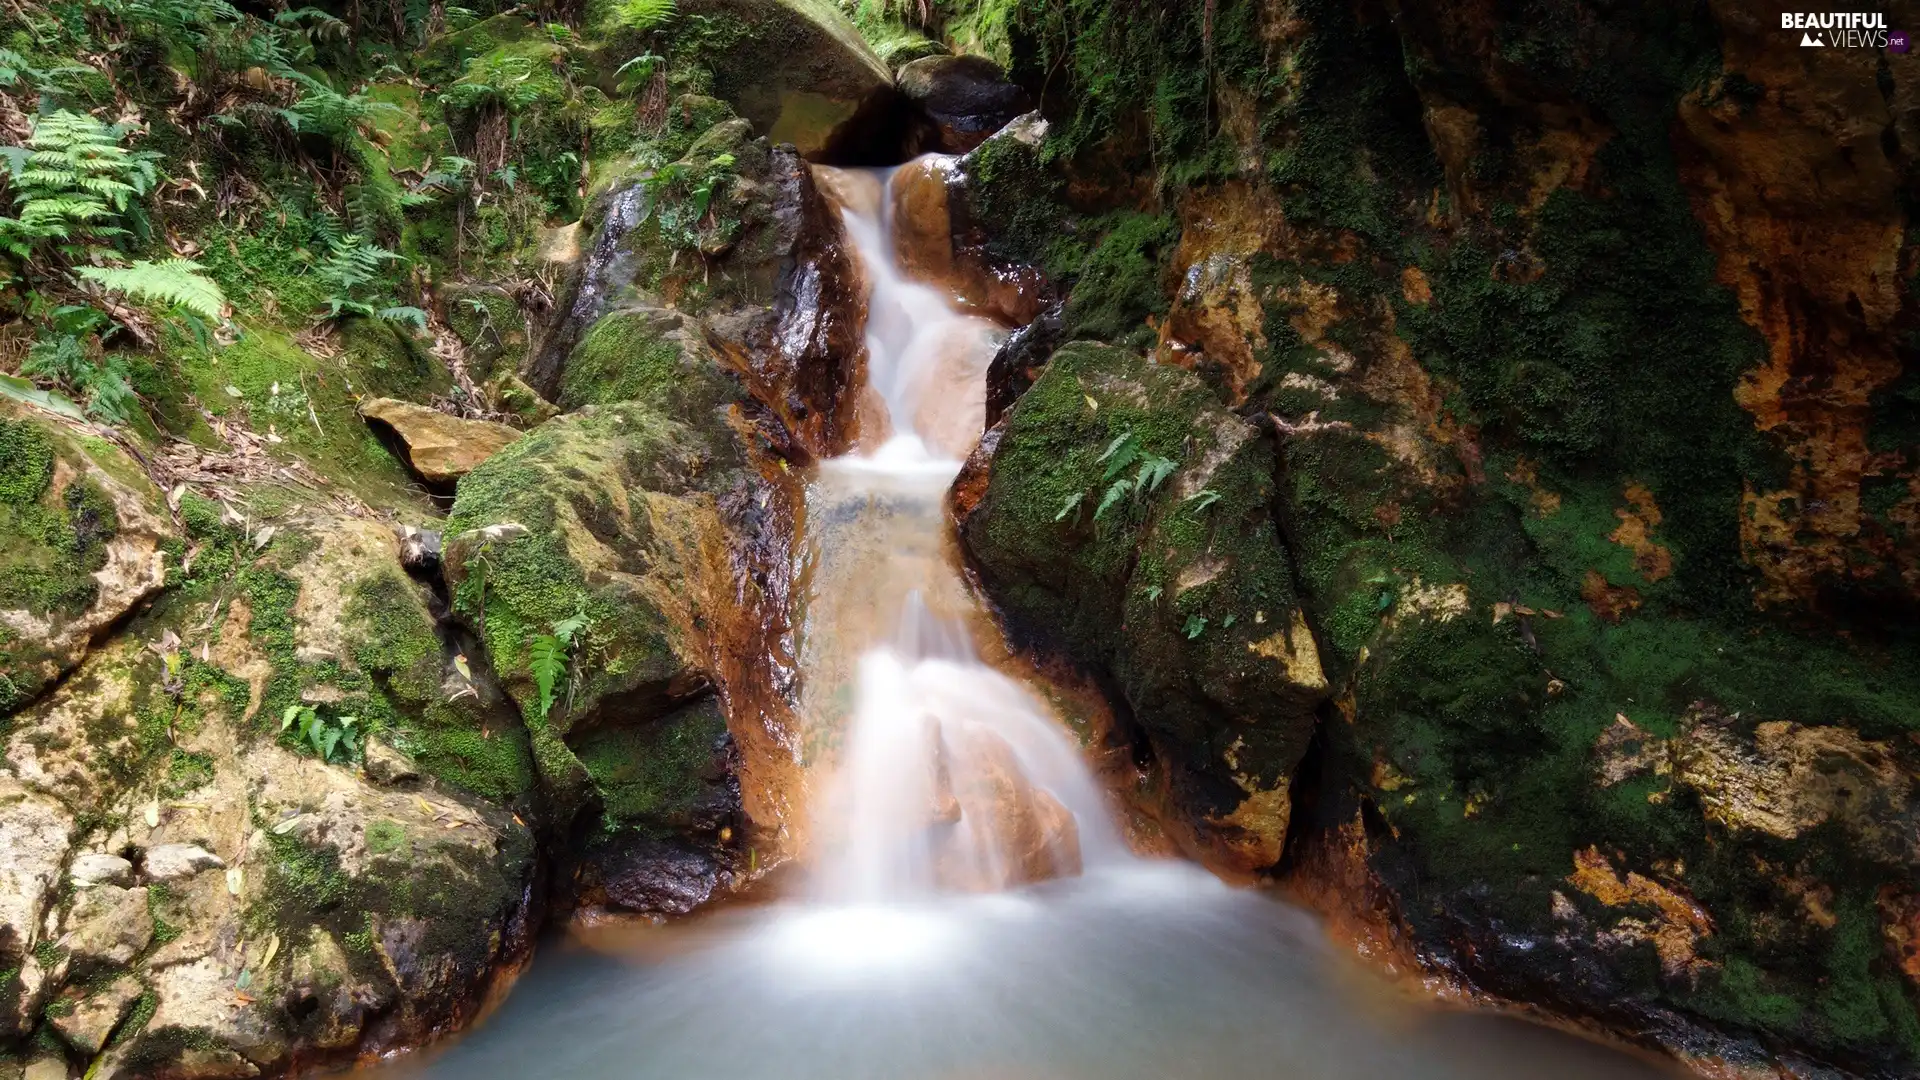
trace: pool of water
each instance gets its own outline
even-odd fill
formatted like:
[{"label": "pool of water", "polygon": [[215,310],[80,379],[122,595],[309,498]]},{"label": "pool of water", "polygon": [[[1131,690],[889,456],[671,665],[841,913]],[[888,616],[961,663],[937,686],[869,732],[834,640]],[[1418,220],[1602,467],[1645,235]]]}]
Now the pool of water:
[{"label": "pool of water", "polygon": [[1312,916],[1259,892],[1230,888],[1188,864],[1141,861],[1078,878],[1000,894],[864,906],[777,904],[726,913],[691,924],[640,930],[548,948],[498,1011],[469,1036],[379,1070],[392,1078],[483,1080],[562,1076],[578,1080],[1041,1080],[1345,1080],[1551,1077],[1555,1080],[1623,1080],[1677,1075],[1671,1067],[1511,1017],[1424,1005],[1388,987],[1328,940]]}]

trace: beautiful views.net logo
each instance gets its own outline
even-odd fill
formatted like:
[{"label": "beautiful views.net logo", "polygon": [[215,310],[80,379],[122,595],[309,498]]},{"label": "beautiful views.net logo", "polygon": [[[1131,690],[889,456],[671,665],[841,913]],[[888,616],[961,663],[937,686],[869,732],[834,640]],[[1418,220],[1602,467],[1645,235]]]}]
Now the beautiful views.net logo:
[{"label": "beautiful views.net logo", "polygon": [[[1887,48],[1892,44],[1884,13],[1857,12],[1782,13],[1782,29],[1802,31],[1800,46],[1807,47]],[[1906,35],[1900,31],[1901,44],[1905,43]]]}]

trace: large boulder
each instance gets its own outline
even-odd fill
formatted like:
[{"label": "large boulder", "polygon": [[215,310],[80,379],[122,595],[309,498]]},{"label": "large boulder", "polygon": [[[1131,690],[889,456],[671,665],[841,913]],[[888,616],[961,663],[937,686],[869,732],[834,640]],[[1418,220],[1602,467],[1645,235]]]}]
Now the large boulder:
[{"label": "large boulder", "polygon": [[[570,877],[582,906],[665,912],[691,906],[738,877],[742,853],[755,842],[763,866],[780,858],[790,755],[775,748],[785,707],[768,660],[784,619],[794,491],[785,471],[765,456],[765,413],[717,363],[693,320],[659,309],[631,309],[606,315],[579,346],[569,394],[618,393],[634,400],[585,406],[540,427],[462,480],[449,521],[445,560],[455,610],[483,639],[491,668],[520,708],[546,788],[560,814],[599,813],[605,826]],[[668,889],[621,885],[663,874],[689,884]],[[718,689],[728,705],[723,713],[709,691]]]},{"label": "large boulder", "polygon": [[900,91],[914,109],[921,128],[914,133],[910,151],[962,154],[972,150],[995,132],[1033,107],[1027,91],[1008,80],[1000,67],[984,57],[971,55],[923,57],[901,66],[895,78]]},{"label": "large boulder", "polygon": [[1274,458],[1271,443],[1245,421],[1219,407],[1203,382],[1178,369],[1154,366],[1129,350],[1075,343],[1058,350],[1040,377],[983,443],[959,482],[961,533],[968,554],[1015,638],[1057,648],[1074,661],[1109,675],[1160,759],[1169,764],[1177,799],[1199,833],[1226,864],[1243,871],[1267,869],[1279,860],[1289,814],[1288,785],[1329,688],[1292,579],[1292,566],[1270,512]]},{"label": "large boulder", "polygon": [[446,485],[454,483],[488,457],[521,435],[516,429],[500,423],[459,417],[433,408],[390,398],[374,398],[360,403],[361,416],[390,430],[402,445],[407,463],[428,484]]},{"label": "large boulder", "polygon": [[163,547],[176,533],[158,492],[137,463],[118,446],[55,417],[0,399],[0,716],[16,710],[77,665],[96,637],[163,586],[165,575]]},{"label": "large boulder", "polygon": [[[752,138],[750,126],[710,99],[681,98],[668,132],[595,200],[584,222],[591,243],[563,281],[554,320],[526,365],[526,382],[553,401],[612,401],[615,389],[575,375],[571,389],[565,370],[593,327],[616,308],[669,308],[701,320],[687,325],[686,347],[701,351],[703,337],[743,379],[749,392],[781,420],[777,443],[817,457],[839,453],[855,435],[852,386],[864,352],[858,271],[835,208],[816,186],[811,170],[794,152]],[[583,361],[598,372],[611,361],[589,354]],[[688,210],[693,204],[710,208],[704,216]]]},{"label": "large boulder", "polygon": [[687,0],[680,7],[681,18],[698,17],[738,31],[731,46],[707,59],[713,70],[715,91],[775,144],[790,143],[808,160],[835,160],[874,153],[872,141],[897,129],[896,101],[890,69],[869,48],[856,27],[831,0]]},{"label": "large boulder", "polygon": [[[0,1034],[27,1035],[45,1005],[60,1037],[108,1076],[263,1075],[306,1061],[417,1044],[472,1015],[497,977],[525,955],[533,924],[534,839],[511,805],[536,818],[526,734],[483,677],[443,645],[427,588],[404,575],[394,529],[380,521],[309,511],[245,532],[196,494],[180,500],[193,545],[173,589],[87,656],[76,671],[13,720],[0,779],[0,947],[9,958]],[[361,773],[359,744],[336,737],[348,726],[409,751],[418,775],[406,791],[383,788]]]}]

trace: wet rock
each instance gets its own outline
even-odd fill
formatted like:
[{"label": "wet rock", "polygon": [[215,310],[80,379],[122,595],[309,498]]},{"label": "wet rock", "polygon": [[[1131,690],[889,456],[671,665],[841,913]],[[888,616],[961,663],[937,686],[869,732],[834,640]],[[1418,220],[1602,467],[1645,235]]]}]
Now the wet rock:
[{"label": "wet rock", "polygon": [[983,315],[1009,327],[1027,325],[1045,302],[1046,284],[1037,271],[992,259],[978,243],[971,243],[956,215],[966,174],[964,160],[941,155],[923,155],[892,173],[889,190],[895,253],[903,270],[911,277],[941,289],[963,310]]},{"label": "wet rock", "polygon": [[394,531],[399,543],[399,556],[402,566],[412,572],[437,573],[442,555],[442,536],[438,531],[422,529],[409,525],[398,525]]},{"label": "wet rock", "polygon": [[153,937],[153,922],[147,906],[148,890],[144,887],[129,889],[111,885],[102,885],[80,892],[65,917],[65,931],[59,943],[70,952],[76,970],[87,971],[124,966],[147,947]]},{"label": "wet rock", "polygon": [[461,418],[431,408],[388,398],[376,398],[360,404],[362,415],[391,429],[405,445],[408,465],[428,483],[451,484],[520,436],[518,431],[503,424]]},{"label": "wet rock", "polygon": [[117,855],[91,852],[76,857],[69,869],[69,876],[75,885],[88,886],[107,884],[124,886],[132,884],[133,866],[129,861]]},{"label": "wet rock", "polygon": [[146,878],[159,881],[173,881],[193,876],[207,870],[223,867],[225,863],[220,857],[196,845],[171,843],[152,847],[144,854],[142,868]]},{"label": "wet rock", "polygon": [[1751,737],[1742,737],[1739,721],[1710,706],[1696,706],[1685,718],[1682,737],[1673,744],[1674,778],[1696,792],[1709,819],[1726,828],[1792,841],[1831,821],[1845,831],[1854,850],[1886,863],[1920,868],[1920,763],[1896,742],[1871,742],[1846,727],[1812,727],[1776,720],[1753,726]]},{"label": "wet rock", "polygon": [[1030,322],[1011,333],[996,352],[987,372],[985,423],[990,428],[998,424],[1009,408],[1032,384],[1046,362],[1065,339],[1064,308],[1057,303],[1045,309]]},{"label": "wet rock", "polygon": [[81,1054],[89,1058],[98,1054],[113,1031],[130,1012],[142,993],[141,985],[130,976],[121,975],[77,998],[70,1009],[52,1016],[50,1023],[63,1040]]},{"label": "wet rock", "polygon": [[594,860],[602,876],[598,888],[612,906],[626,913],[660,915],[684,915],[708,901],[722,884],[722,870],[710,854],[667,841],[642,840],[628,843]]},{"label": "wet rock", "polygon": [[989,731],[964,725],[948,725],[938,736],[948,781],[946,793],[956,807],[950,822],[935,821],[932,826],[936,881],[946,889],[988,892],[1057,877],[1078,875],[1081,868],[1078,832],[1073,816],[1049,793],[1031,785],[1008,743]]},{"label": "wet rock", "polygon": [[1794,463],[1779,483],[1749,489],[1739,518],[1744,555],[1762,575],[1756,598],[1764,604],[1803,607],[1844,597],[1920,596],[1920,534],[1893,524],[1920,511],[1920,495],[1902,490],[1895,506],[1876,512],[1865,492],[1907,472],[1877,453],[1891,442],[1868,413],[1912,366],[1898,354],[1896,326],[1911,306],[1899,287],[1909,216],[1898,193],[1911,184],[1912,166],[1900,148],[1919,138],[1920,83],[1907,66],[1882,67],[1878,49],[1836,49],[1831,62],[1811,64],[1793,50],[1779,50],[1777,21],[1757,10],[1725,0],[1709,5],[1724,43],[1725,80],[1689,93],[1678,107],[1681,177],[1718,262],[1717,277],[1739,297],[1741,318],[1765,340],[1765,363],[1743,374],[1735,398]]},{"label": "wet rock", "polygon": [[891,71],[870,50],[854,25],[834,5],[808,0],[686,0],[679,9],[682,17],[735,20],[749,32],[711,60],[715,91],[775,144],[791,143],[808,159],[823,160],[869,151],[870,141],[897,126]]},{"label": "wet rock", "polygon": [[1158,361],[1195,369],[1221,385],[1230,404],[1244,402],[1249,384],[1259,376],[1263,364],[1256,358],[1267,348],[1264,307],[1252,279],[1254,258],[1261,253],[1288,249],[1287,226],[1277,197],[1260,187],[1237,182],[1189,194],[1180,205],[1181,232],[1170,270],[1180,283],[1159,332]]},{"label": "wet rock", "polygon": [[0,399],[0,567],[0,716],[14,712],[80,663],[94,639],[164,585],[163,546],[177,533],[160,497],[138,463],[111,443],[83,435],[52,416]]},{"label": "wet rock", "polygon": [[[782,625],[784,573],[768,560],[785,559],[789,523],[784,472],[755,461],[756,447],[745,441],[739,386],[712,371],[705,380],[674,376],[648,391],[686,404],[671,414],[645,400],[590,407],[551,422],[487,463],[464,481],[449,520],[446,569],[456,609],[484,638],[494,673],[523,710],[543,782],[563,816],[597,804],[619,817],[679,803],[678,791],[701,791],[713,763],[714,729],[733,732],[756,779],[741,796],[760,821],[780,821],[779,772],[767,719],[781,707],[693,726],[709,734],[658,743],[663,759],[617,752],[626,741],[647,745],[655,724],[718,684],[743,702],[763,701],[773,683],[770,673],[747,677],[771,654],[765,637]],[[578,644],[596,659],[577,668],[561,691],[544,700],[530,671],[531,637],[580,614],[587,619]],[[700,821],[670,817],[672,830],[703,832]],[[484,569],[484,607],[476,576]]]},{"label": "wet rock", "polygon": [[1017,641],[1039,644],[1111,674],[1160,759],[1168,763],[1177,800],[1221,861],[1243,870],[1260,870],[1278,860],[1289,811],[1287,786],[1329,687],[1293,587],[1288,559],[1269,514],[1273,449],[1246,423],[1222,409],[1199,379],[1116,348],[1080,343],[1063,347],[1003,419],[977,505],[956,507],[965,548]]},{"label": "wet rock", "polygon": [[[669,355],[664,341],[680,342],[682,355],[695,364],[711,348],[740,376],[749,395],[781,422],[767,427],[767,438],[784,452],[823,457],[843,451],[855,435],[855,381],[863,351],[859,279],[836,209],[820,193],[805,162],[794,152],[751,139],[749,125],[736,120],[714,124],[674,167],[673,176],[699,176],[723,155],[732,158],[731,183],[715,199],[711,228],[663,229],[652,203],[691,199],[690,181],[652,184],[643,179],[621,180],[588,211],[594,242],[561,291],[557,317],[525,369],[528,384],[554,400],[578,403],[617,401]],[[597,356],[588,345],[589,331],[618,309],[653,312],[651,330],[627,318],[621,332],[638,331],[658,355],[630,358],[618,352]],[[600,386],[595,378],[575,376],[569,386],[565,369],[584,348],[583,364],[611,374],[628,390]],[[669,309],[689,317],[685,323],[668,317]]]},{"label": "wet rock", "polygon": [[897,72],[896,85],[924,123],[913,151],[964,155],[998,130],[1033,107],[1026,90],[1008,81],[999,66],[981,56],[929,56],[907,63]]}]

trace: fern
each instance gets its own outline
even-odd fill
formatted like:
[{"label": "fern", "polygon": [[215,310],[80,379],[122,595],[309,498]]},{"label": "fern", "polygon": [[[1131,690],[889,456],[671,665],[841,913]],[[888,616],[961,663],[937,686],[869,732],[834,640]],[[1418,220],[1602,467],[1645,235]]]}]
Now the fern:
[{"label": "fern", "polygon": [[550,716],[555,701],[556,693],[567,673],[571,650],[590,625],[590,621],[583,608],[574,615],[551,623],[551,633],[535,636],[529,647],[529,667],[539,699],[538,709],[541,719]]},{"label": "fern", "polygon": [[643,32],[655,30],[663,27],[677,16],[675,0],[621,0],[615,11],[617,21],[626,28]]},{"label": "fern", "polygon": [[224,293],[216,282],[204,276],[204,268],[192,259],[170,258],[157,261],[140,260],[125,268],[103,267],[81,267],[76,271],[82,278],[142,300],[177,306],[211,321],[221,320],[226,303]]},{"label": "fern", "polygon": [[130,384],[127,361],[120,356],[96,357],[91,332],[81,334],[67,333],[35,341],[20,364],[21,374],[66,388],[85,400],[87,413],[109,422],[123,424],[129,422],[138,406],[138,399]]},{"label": "fern", "polygon": [[329,717],[309,705],[297,703],[287,706],[283,714],[280,730],[283,737],[290,738],[295,744],[309,746],[322,761],[351,760],[361,754],[361,742],[358,730],[358,718],[354,716]]},{"label": "fern", "polygon": [[539,699],[539,714],[543,719],[550,715],[554,703],[555,691],[567,670],[567,646],[556,635],[538,635],[530,644],[529,665]]},{"label": "fern", "polygon": [[424,333],[428,328],[428,315],[423,309],[412,306],[393,306],[375,310],[373,314],[379,319],[399,325],[407,326]]},{"label": "fern", "polygon": [[80,258],[109,241],[145,231],[146,218],[138,202],[157,184],[159,153],[130,150],[120,144],[128,131],[119,125],[107,125],[89,114],[60,110],[36,118],[25,146],[0,148],[0,158],[14,186],[17,218],[0,218],[0,245],[24,260],[51,246],[66,258]]}]

